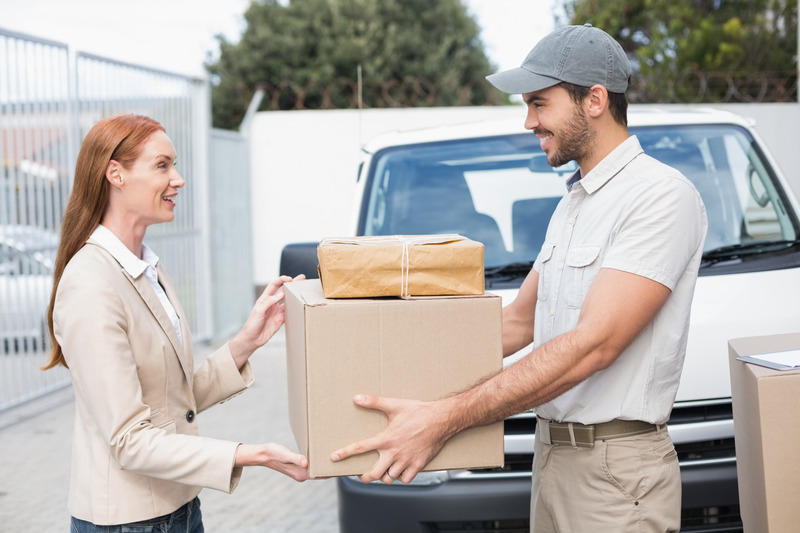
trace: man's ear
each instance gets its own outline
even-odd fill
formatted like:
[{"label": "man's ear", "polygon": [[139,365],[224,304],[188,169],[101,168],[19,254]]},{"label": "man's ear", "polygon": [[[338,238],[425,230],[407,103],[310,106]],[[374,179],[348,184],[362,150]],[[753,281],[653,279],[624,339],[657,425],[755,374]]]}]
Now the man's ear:
[{"label": "man's ear", "polygon": [[119,187],[123,184],[123,178],[121,173],[122,169],[121,165],[115,160],[110,160],[108,164],[106,169],[105,176],[111,185]]},{"label": "man's ear", "polygon": [[589,89],[589,93],[586,98],[586,109],[589,116],[594,118],[598,117],[607,109],[608,103],[608,90],[603,86],[598,84],[593,86]]}]

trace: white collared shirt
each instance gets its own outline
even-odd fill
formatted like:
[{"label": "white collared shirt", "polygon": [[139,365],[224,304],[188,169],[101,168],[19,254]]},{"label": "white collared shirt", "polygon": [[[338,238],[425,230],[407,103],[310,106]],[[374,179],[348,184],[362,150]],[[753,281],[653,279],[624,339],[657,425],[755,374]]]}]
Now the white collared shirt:
[{"label": "white collared shirt", "polygon": [[135,279],[143,274],[153,289],[167,314],[177,334],[179,340],[182,346],[183,341],[179,317],[158,280],[156,266],[160,258],[146,245],[142,244],[142,259],[140,259],[126,247],[114,233],[102,225],[98,225],[91,235],[92,239],[108,250],[126,271]]},{"label": "white collared shirt", "polygon": [[534,348],[576,327],[585,296],[601,268],[610,268],[644,276],[669,288],[672,294],[652,321],[611,366],[595,373],[573,388],[535,409],[538,415],[552,420],[595,424],[618,418],[664,424],[668,418],[678,388],[687,342],[690,309],[707,227],[705,210],[699,195],[691,183],[677,171],[644,154],[637,138],[633,135],[619,146],[582,179],[569,181],[571,188],[558,205],[548,227],[544,244],[534,266],[539,275],[534,331]]}]

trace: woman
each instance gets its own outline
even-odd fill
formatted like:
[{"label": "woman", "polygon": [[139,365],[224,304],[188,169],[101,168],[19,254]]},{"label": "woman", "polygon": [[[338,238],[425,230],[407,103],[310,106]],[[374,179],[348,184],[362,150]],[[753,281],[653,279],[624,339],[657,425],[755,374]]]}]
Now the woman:
[{"label": "woman", "polygon": [[70,497],[73,532],[122,531],[98,526],[119,525],[163,525],[161,531],[203,531],[197,496],[203,486],[230,492],[237,486],[243,466],[258,465],[272,468],[299,481],[307,480],[307,459],[277,444],[247,445],[199,437],[195,414],[242,391],[254,381],[248,359],[256,349],[266,343],[284,322],[281,285],[292,280],[286,276],[272,282],[258,299],[240,332],[194,371],[190,334],[170,278],[154,253],[143,242],[148,225],[173,221],[177,194],[185,183],[176,169],[176,152],[163,127],[151,118],[121,114],[99,121],[84,138],[77,161],[74,185],[64,217],[47,320],[54,348],[47,368],[63,365],[70,369],[76,406]]}]

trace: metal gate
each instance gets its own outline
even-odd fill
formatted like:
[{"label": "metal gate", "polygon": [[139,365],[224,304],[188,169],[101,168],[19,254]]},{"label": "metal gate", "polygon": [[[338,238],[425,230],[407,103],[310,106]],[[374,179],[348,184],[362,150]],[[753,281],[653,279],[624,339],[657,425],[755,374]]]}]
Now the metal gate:
[{"label": "metal gate", "polygon": [[168,266],[196,341],[218,338],[234,326],[222,322],[215,330],[213,309],[225,308],[225,317],[242,318],[252,303],[252,289],[243,301],[241,288],[232,303],[225,279],[241,283],[252,280],[249,233],[225,236],[233,261],[223,277],[212,279],[211,247],[214,218],[226,213],[227,203],[248,199],[247,144],[238,135],[224,135],[223,154],[238,150],[234,160],[245,161],[245,170],[214,177],[218,193],[212,213],[209,191],[209,167],[220,135],[211,136],[209,87],[204,80],[120,62],[84,53],[72,53],[64,44],[0,29],[0,197],[0,411],[68,385],[70,376],[62,367],[44,373],[37,368],[47,360],[50,346],[44,320],[52,283],[51,273],[62,218],[74,175],[74,166],[81,139],[100,118],[119,113],[135,113],[149,116],[163,124],[177,151],[180,171],[188,185],[181,191],[181,200],[174,222],[150,227],[146,239]]}]

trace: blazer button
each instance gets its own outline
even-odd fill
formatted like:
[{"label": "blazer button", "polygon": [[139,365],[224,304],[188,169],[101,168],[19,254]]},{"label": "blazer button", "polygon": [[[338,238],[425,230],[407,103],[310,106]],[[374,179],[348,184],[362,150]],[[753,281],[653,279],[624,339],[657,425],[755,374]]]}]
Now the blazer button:
[{"label": "blazer button", "polygon": [[188,410],[185,416],[187,422],[191,423],[194,421],[195,415],[194,411],[192,410]]}]

